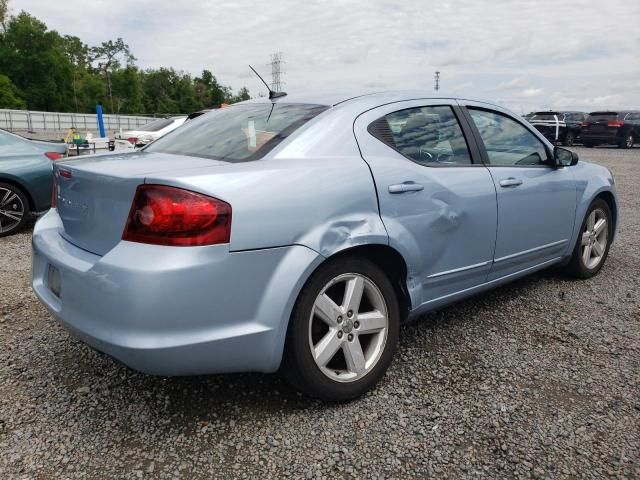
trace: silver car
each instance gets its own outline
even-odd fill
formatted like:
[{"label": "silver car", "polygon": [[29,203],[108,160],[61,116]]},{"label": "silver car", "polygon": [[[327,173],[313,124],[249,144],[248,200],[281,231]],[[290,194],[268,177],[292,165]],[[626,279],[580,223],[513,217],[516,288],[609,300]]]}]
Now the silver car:
[{"label": "silver car", "polygon": [[618,214],[614,181],[608,169],[579,161],[575,153],[552,145],[528,123],[498,105],[466,98],[436,98],[421,92],[389,92],[356,97],[288,96],[244,102],[197,118],[138,152],[90,157],[54,163],[56,206],[37,223],[33,237],[33,289],[52,314],[81,340],[139,370],[165,376],[247,371],[282,372],[297,388],[326,400],[342,401],[358,397],[382,377],[396,351],[400,322],[555,264],[584,279],[601,270],[614,237]]}]

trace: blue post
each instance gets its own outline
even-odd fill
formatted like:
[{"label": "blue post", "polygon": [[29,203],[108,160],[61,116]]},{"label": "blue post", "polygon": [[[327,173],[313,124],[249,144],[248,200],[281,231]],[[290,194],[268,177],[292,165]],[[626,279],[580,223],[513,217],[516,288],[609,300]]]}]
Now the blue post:
[{"label": "blue post", "polygon": [[104,126],[102,106],[99,104],[96,106],[97,120],[100,137],[102,138],[106,137]]}]

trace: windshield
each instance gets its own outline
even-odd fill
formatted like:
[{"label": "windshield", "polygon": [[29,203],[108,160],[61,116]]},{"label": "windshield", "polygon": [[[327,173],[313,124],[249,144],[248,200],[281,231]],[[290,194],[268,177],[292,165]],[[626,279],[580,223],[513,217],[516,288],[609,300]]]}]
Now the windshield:
[{"label": "windshield", "polygon": [[151,122],[139,127],[138,131],[149,132],[153,132],[158,131],[172,124],[175,119],[171,118],[167,118],[165,119],[159,119]]},{"label": "windshield", "polygon": [[558,119],[558,120],[562,120],[563,115],[555,112],[538,112],[530,119],[533,120],[551,121],[555,121],[554,115],[557,115]]},{"label": "windshield", "polygon": [[149,145],[144,151],[169,153],[208,158],[232,162],[238,162],[254,160],[262,157],[296,129],[328,108],[327,106],[310,104],[282,104],[257,103],[232,106],[220,109],[197,118]]}]

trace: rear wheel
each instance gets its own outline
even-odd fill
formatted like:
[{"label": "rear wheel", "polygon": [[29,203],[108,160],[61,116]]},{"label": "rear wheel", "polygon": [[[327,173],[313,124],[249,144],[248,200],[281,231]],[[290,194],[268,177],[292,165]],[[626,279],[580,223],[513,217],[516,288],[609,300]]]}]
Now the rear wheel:
[{"label": "rear wheel", "polygon": [[573,146],[575,142],[575,134],[572,132],[567,132],[563,142],[562,142],[564,146]]},{"label": "rear wheel", "polygon": [[397,345],[399,326],[399,308],[394,289],[385,273],[368,260],[357,257],[347,257],[330,261],[319,268],[311,277],[298,297],[290,322],[281,372],[292,385],[310,395],[329,401],[346,401],[356,398],[372,388],[383,375],[390,364]]},{"label": "rear wheel", "polygon": [[619,145],[620,148],[627,149],[632,148],[635,142],[635,140],[633,134],[629,133]]},{"label": "rear wheel", "polygon": [[595,144],[587,142],[583,142],[583,146],[587,148],[591,148],[595,146],[593,145]]},{"label": "rear wheel", "polygon": [[591,205],[583,221],[581,229],[572,256],[571,260],[567,268],[567,272],[576,277],[585,279],[596,275],[600,270],[604,264],[608,255],[611,240],[613,233],[613,227],[611,210],[606,202],[601,199],[596,199]]},{"label": "rear wheel", "polygon": [[0,182],[0,237],[11,235],[18,232],[25,225],[28,215],[28,201],[23,191],[14,185]]}]

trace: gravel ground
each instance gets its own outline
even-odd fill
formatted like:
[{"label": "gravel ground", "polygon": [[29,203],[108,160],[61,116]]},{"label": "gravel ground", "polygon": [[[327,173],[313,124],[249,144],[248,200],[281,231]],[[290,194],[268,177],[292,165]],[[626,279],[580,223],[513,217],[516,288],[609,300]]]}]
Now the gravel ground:
[{"label": "gravel ground", "polygon": [[152,478],[271,478],[276,477],[309,478],[398,478],[431,476],[443,478],[640,478],[640,150],[578,149],[582,158],[606,165],[613,170],[619,189],[622,219],[607,263],[600,275],[587,281],[572,281],[553,272],[544,272],[432,314],[402,328],[400,352],[387,375],[373,392],[347,405],[328,405],[297,395],[276,376],[252,374],[185,378],[154,378],[133,371],[77,341],[51,319],[30,290],[30,231],[0,241],[0,478]]}]

